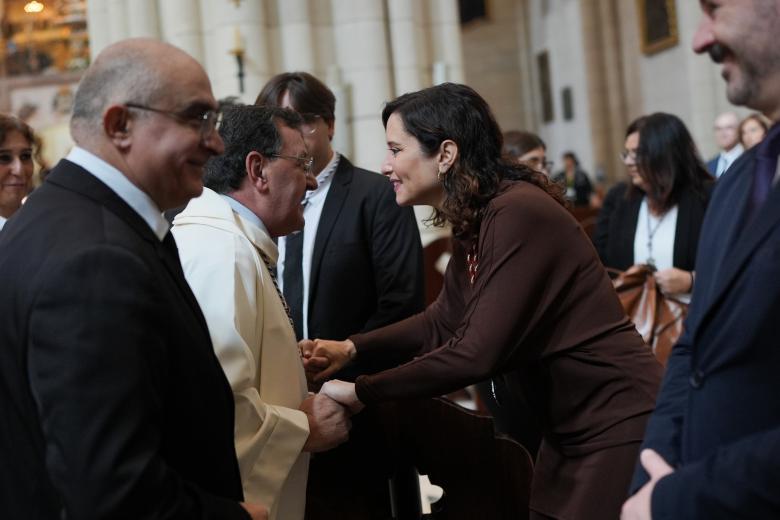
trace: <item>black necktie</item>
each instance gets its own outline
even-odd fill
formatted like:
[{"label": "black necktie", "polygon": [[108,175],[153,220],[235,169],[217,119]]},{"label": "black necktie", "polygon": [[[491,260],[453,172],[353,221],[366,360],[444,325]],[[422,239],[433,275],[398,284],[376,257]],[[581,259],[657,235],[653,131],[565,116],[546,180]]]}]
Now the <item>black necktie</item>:
[{"label": "black necktie", "polygon": [[303,242],[303,229],[299,232],[287,236],[285,242],[285,255],[283,275],[283,290],[284,296],[290,309],[290,315],[293,322],[294,329],[297,340],[303,339],[303,271],[302,264]]}]

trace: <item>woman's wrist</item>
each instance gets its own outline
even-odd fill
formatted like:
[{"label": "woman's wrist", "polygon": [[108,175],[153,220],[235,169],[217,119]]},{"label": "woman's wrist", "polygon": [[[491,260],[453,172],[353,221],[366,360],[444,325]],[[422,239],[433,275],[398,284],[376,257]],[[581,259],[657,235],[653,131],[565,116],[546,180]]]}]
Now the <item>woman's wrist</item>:
[{"label": "woman's wrist", "polygon": [[346,341],[345,339],[346,350],[348,357],[350,361],[354,360],[356,356],[356,348],[354,342],[348,339]]}]

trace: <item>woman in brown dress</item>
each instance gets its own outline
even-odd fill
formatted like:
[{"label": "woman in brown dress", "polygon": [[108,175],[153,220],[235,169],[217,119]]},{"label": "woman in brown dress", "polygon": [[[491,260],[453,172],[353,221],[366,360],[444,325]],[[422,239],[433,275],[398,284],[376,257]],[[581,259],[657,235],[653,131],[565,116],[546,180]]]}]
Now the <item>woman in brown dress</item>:
[{"label": "woman in brown dress", "polygon": [[454,234],[454,251],[439,298],[422,313],[392,325],[342,341],[317,340],[302,344],[307,369],[321,381],[353,358],[381,361],[405,356],[408,362],[373,375],[359,376],[355,383],[328,381],[321,390],[355,410],[380,401],[438,396],[489,378],[503,378],[504,387],[523,394],[545,430],[535,468],[531,501],[533,518],[580,519],[617,519],[627,491],[648,416],[652,411],[662,370],[625,315],[591,242],[563,205],[560,189],[531,168],[501,160],[501,132],[486,102],[468,86],[445,84],[400,96],[385,107],[383,115],[389,151],[381,169],[394,185],[398,205],[433,205],[435,224],[450,223]]}]

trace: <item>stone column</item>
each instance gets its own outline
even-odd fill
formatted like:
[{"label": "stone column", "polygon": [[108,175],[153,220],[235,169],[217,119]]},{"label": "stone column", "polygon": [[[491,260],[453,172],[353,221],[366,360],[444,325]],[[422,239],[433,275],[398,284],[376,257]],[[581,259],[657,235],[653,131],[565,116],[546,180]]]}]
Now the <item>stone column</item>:
[{"label": "stone column", "polygon": [[615,29],[618,23],[616,8],[612,0],[596,0],[586,9],[583,5],[580,10],[583,30],[583,40],[587,70],[588,95],[594,163],[597,170],[602,170],[608,182],[614,181],[622,176],[624,167],[619,158],[619,153],[622,148],[624,133],[627,121],[626,91],[622,67],[622,57],[619,53],[620,45],[620,35]]},{"label": "stone column", "polygon": [[521,84],[519,100],[520,104],[520,128],[530,131],[536,131],[540,122],[535,107],[540,106],[539,96],[537,91],[538,79],[535,74],[532,50],[530,23],[530,12],[528,0],[521,0],[515,7],[515,31],[518,44],[518,63]]},{"label": "stone column", "polygon": [[[202,27],[205,44],[206,67],[216,97],[237,96],[245,103],[253,103],[262,87],[272,74],[273,70],[271,58],[266,0],[242,1],[239,6],[224,0],[200,0],[203,17]],[[239,93],[238,66],[235,55],[230,52],[238,47],[243,49],[244,79],[244,94]]]},{"label": "stone column", "polygon": [[379,168],[385,149],[384,130],[381,123],[381,111],[384,103],[393,96],[392,77],[383,0],[332,0],[332,12],[336,62],[341,69],[343,81],[352,87],[352,120],[355,154],[351,159],[358,165],[375,171]]},{"label": "stone column", "polygon": [[132,3],[126,5],[128,36],[133,37],[139,37],[160,38],[160,34],[158,14],[158,4],[157,0],[132,0]]},{"label": "stone column", "polygon": [[[159,23],[161,35],[163,40],[182,49],[203,64],[204,60],[201,20],[199,4],[188,0],[164,0],[159,3],[160,10],[159,14],[160,18]],[[230,5],[225,5],[224,9],[229,9]]]},{"label": "stone column", "polygon": [[425,19],[423,8],[423,3],[413,0],[393,0],[388,3],[389,25],[393,69],[396,94],[400,95],[407,92],[415,91],[431,84],[430,62],[427,55],[426,36],[420,23]]},{"label": "stone column", "polygon": [[127,19],[126,0],[107,0],[109,44],[127,38],[128,34]]},{"label": "stone column", "polygon": [[108,6],[107,0],[87,0],[87,25],[89,37],[91,60],[94,60],[98,53],[111,42],[109,35]]},{"label": "stone column", "polygon": [[308,0],[277,0],[279,23],[279,28],[281,59],[282,70],[286,72],[293,71],[302,71],[313,72],[315,65],[312,39],[313,31],[309,9]]},{"label": "stone column", "polygon": [[463,56],[461,42],[461,31],[457,4],[456,0],[430,0],[429,17],[431,21],[431,35],[432,61],[443,61],[447,67],[447,79],[452,82],[463,83],[464,79]]}]

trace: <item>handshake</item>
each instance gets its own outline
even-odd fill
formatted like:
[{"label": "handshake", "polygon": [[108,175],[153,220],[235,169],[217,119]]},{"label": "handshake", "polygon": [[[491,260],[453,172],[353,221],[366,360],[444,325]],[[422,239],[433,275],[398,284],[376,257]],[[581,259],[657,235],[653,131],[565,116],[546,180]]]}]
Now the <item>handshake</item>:
[{"label": "handshake", "polygon": [[[310,452],[321,452],[334,448],[348,439],[348,432],[351,426],[350,416],[362,410],[363,405],[356,396],[354,383],[332,380],[322,385],[319,393],[311,395],[301,403],[300,410],[307,414],[310,433],[303,450]],[[350,341],[309,340],[304,338],[299,344],[307,379],[312,386],[318,384],[350,362],[355,357],[355,345]]]}]

